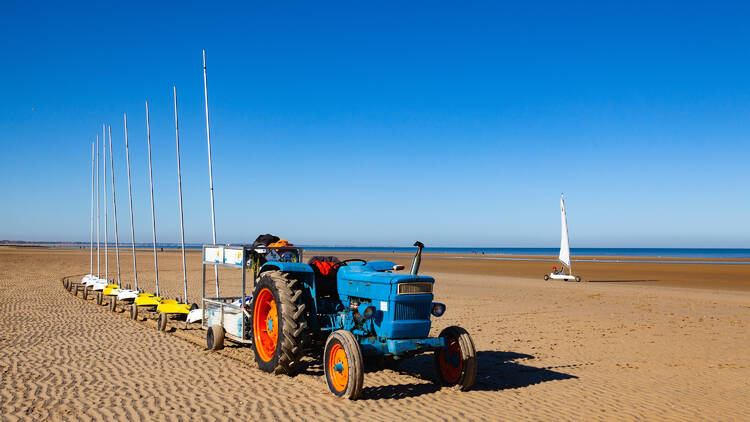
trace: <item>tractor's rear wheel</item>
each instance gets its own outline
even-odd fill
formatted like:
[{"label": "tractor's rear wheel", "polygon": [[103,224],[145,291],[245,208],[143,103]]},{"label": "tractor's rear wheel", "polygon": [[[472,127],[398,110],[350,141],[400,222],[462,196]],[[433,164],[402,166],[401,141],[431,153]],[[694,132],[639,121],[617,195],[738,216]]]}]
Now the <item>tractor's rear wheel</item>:
[{"label": "tractor's rear wheel", "polygon": [[306,306],[304,300],[304,294],[301,282],[293,278],[289,274],[278,271],[268,271],[260,275],[253,291],[253,303],[250,317],[255,359],[260,369],[266,372],[271,372],[279,374],[293,374],[298,370],[304,350],[304,345],[307,335]]},{"label": "tractor's rear wheel", "polygon": [[473,342],[470,336],[466,330],[457,326],[452,326],[442,330],[439,336],[445,339],[446,343],[446,348],[434,352],[434,361],[437,380],[442,384],[448,386],[454,386],[463,391],[469,390],[475,381],[477,369],[476,350]]},{"label": "tractor's rear wheel", "polygon": [[323,364],[326,380],[331,392],[340,397],[355,400],[361,395],[364,377],[364,363],[359,345],[352,333],[345,330],[339,330],[332,333],[327,339],[324,351]]}]

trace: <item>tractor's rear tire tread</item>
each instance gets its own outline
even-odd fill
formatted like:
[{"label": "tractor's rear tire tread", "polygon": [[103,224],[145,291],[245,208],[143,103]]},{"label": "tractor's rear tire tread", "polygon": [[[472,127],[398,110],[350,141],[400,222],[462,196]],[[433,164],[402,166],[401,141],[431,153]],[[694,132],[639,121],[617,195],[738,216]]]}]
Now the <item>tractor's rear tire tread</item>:
[{"label": "tractor's rear tire tread", "polygon": [[[278,271],[269,271],[261,274],[253,292],[253,297],[257,298],[262,288],[267,288],[278,295],[277,307],[281,323],[279,329],[278,343],[275,356],[268,362],[262,362],[256,349],[254,356],[261,370],[278,374],[293,375],[298,371],[304,351],[305,338],[307,334],[307,325],[302,287],[298,280],[292,278],[289,274]],[[255,307],[253,303],[253,313]]]}]

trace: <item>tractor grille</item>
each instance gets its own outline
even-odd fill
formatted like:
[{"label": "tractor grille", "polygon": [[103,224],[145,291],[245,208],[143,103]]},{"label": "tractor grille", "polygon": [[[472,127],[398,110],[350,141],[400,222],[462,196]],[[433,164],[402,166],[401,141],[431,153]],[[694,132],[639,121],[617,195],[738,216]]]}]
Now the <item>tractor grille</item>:
[{"label": "tractor grille", "polygon": [[395,320],[422,320],[429,319],[431,304],[430,302],[422,303],[407,303],[395,302]]},{"label": "tractor grille", "polygon": [[419,294],[432,293],[433,284],[428,282],[417,282],[413,283],[402,283],[398,284],[398,294]]}]

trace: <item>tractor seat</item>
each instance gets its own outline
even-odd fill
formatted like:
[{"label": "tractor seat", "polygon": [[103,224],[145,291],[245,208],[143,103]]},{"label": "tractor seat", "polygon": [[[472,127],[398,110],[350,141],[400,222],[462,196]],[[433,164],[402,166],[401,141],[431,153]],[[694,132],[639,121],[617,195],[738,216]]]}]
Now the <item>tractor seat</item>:
[{"label": "tractor seat", "polygon": [[337,294],[337,278],[336,276],[341,262],[336,256],[314,256],[309,259],[308,263],[312,268],[315,274],[317,291],[319,296],[333,296]]}]

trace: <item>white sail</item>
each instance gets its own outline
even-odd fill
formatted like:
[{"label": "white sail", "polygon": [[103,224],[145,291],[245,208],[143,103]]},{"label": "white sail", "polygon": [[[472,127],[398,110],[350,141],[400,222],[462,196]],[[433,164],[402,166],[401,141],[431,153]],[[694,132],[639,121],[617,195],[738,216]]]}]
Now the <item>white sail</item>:
[{"label": "white sail", "polygon": [[561,209],[561,245],[560,249],[559,260],[566,265],[570,270],[570,250],[568,234],[567,221],[564,200],[562,194],[560,201]]}]

